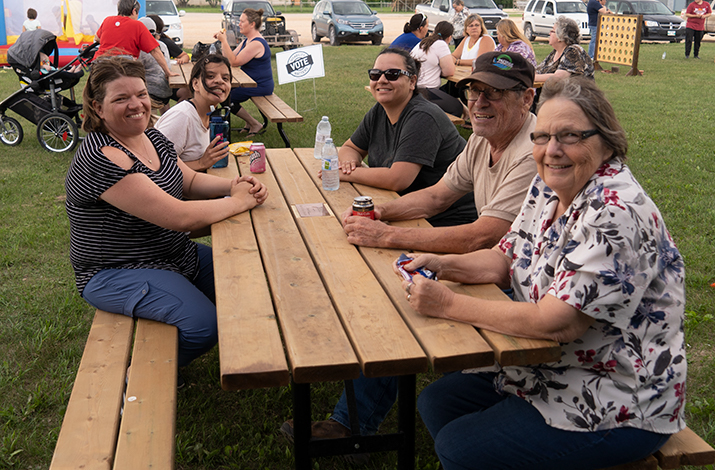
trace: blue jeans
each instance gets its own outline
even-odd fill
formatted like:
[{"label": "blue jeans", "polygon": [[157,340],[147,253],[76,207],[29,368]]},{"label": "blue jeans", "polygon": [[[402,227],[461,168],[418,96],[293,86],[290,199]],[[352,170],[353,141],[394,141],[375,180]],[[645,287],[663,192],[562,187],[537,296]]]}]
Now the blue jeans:
[{"label": "blue jeans", "polygon": [[86,301],[94,307],[108,312],[149,319],[177,326],[178,330],[178,366],[182,367],[209,350],[218,342],[212,255],[211,248],[197,243],[199,259],[199,274],[194,284],[182,275],[174,272],[158,269],[105,269],[94,275],[85,288],[82,295]]},{"label": "blue jeans", "polygon": [[605,468],[641,459],[651,454],[661,447],[670,436],[632,428],[621,428],[592,432],[567,431],[548,426],[537,409],[524,400],[513,395],[499,395],[493,387],[494,373],[468,374],[456,372],[448,374],[425,388],[418,398],[418,408],[422,419],[435,441],[435,449],[445,470],[487,469],[584,470]]},{"label": "blue jeans", "polygon": [[[397,399],[398,379],[394,377],[366,378],[361,371],[359,379],[353,380],[361,435],[375,435],[380,425],[387,415]],[[350,420],[347,403],[346,394],[344,390],[333,412],[332,418],[350,430]]]},{"label": "blue jeans", "polygon": [[591,37],[589,45],[588,53],[592,60],[594,58],[597,41],[597,26],[590,26],[589,24],[589,28]]}]

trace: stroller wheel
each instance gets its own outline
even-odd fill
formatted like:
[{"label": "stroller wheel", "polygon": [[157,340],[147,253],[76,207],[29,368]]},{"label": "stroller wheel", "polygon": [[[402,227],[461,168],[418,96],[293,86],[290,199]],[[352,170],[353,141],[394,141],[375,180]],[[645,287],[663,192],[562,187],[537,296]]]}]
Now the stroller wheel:
[{"label": "stroller wheel", "polygon": [[59,113],[52,113],[42,118],[37,125],[37,137],[39,142],[44,149],[51,152],[61,152],[70,151],[74,149],[79,141],[79,135],[77,125],[70,118],[63,114]]},{"label": "stroller wheel", "polygon": [[15,146],[20,144],[24,135],[22,125],[15,119],[8,116],[0,116],[0,140],[5,144],[9,146]]}]

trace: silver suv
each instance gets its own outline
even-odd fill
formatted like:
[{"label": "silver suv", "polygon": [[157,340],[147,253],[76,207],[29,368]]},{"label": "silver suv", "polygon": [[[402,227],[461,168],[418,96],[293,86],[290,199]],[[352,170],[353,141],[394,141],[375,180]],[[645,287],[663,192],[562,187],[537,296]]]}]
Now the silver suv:
[{"label": "silver suv", "polygon": [[534,40],[536,36],[544,36],[548,37],[550,31],[553,27],[556,18],[563,16],[573,19],[579,26],[581,36],[584,40],[590,38],[590,31],[588,25],[588,16],[586,6],[581,0],[530,0],[525,9],[523,15],[523,30],[525,35],[530,41]]}]

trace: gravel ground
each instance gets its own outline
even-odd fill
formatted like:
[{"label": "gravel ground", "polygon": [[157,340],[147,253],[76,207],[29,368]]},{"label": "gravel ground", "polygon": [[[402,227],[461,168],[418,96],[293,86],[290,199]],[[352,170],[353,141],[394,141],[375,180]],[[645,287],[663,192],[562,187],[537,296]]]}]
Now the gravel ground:
[{"label": "gravel ground", "polygon": [[[213,36],[221,27],[222,14],[216,13],[188,13],[181,19],[184,27],[184,47],[191,49],[198,42],[210,42]],[[311,13],[302,13],[300,14],[285,14],[287,28],[296,30],[299,35],[301,44],[306,45],[312,45],[310,29]],[[387,15],[379,15],[385,26],[384,44],[388,44],[403,32],[403,27],[412,15],[408,14],[389,14]],[[327,44],[328,40],[324,38],[321,43]]]}]

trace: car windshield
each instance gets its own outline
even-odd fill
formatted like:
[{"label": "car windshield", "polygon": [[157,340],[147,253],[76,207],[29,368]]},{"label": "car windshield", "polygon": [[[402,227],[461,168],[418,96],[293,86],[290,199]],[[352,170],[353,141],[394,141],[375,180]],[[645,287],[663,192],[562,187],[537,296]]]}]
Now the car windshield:
[{"label": "car windshield", "polygon": [[150,0],[146,2],[146,10],[147,14],[163,15],[168,16],[178,16],[177,10],[173,2],[169,0]]},{"label": "car windshield", "polygon": [[467,9],[497,9],[497,7],[493,1],[494,0],[465,0],[464,4]]},{"label": "car windshield", "polygon": [[335,14],[340,15],[371,15],[373,14],[369,7],[365,3],[361,2],[334,2],[333,5],[333,10]]},{"label": "car windshield", "polygon": [[236,15],[240,15],[244,9],[249,8],[256,10],[263,9],[264,11],[264,16],[275,16],[275,13],[270,3],[266,2],[234,2],[232,8],[232,14]]},{"label": "car windshield", "polygon": [[635,13],[639,14],[662,15],[673,15],[673,12],[669,8],[659,1],[636,1],[631,3]]},{"label": "car windshield", "polygon": [[570,2],[557,2],[557,7],[558,13],[587,13],[587,9],[584,3],[580,1],[574,1]]}]

